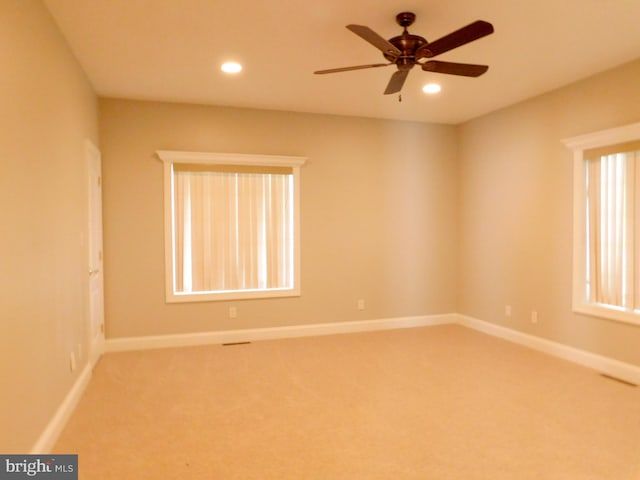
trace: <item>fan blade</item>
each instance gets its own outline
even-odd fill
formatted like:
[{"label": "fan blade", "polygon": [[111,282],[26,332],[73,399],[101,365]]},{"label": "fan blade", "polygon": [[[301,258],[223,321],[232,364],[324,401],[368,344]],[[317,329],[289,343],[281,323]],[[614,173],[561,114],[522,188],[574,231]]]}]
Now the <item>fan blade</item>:
[{"label": "fan blade", "polygon": [[375,32],[368,27],[354,24],[350,24],[345,27],[380,50],[385,54],[395,58],[399,57],[402,53],[399,49]]},{"label": "fan blade", "polygon": [[489,23],[484,21],[478,20],[441,38],[419,48],[416,52],[416,58],[431,58],[466,44],[490,34],[494,32],[493,26]]},{"label": "fan blade", "polygon": [[489,67],[485,65],[480,65],[460,63],[446,62],[433,60],[422,64],[422,69],[426,71],[448,74],[471,77],[477,77],[485,73]]},{"label": "fan blade", "polygon": [[364,69],[372,68],[389,66],[394,64],[392,63],[382,63],[380,64],[373,64],[354,66],[338,68],[329,69],[316,71],[313,73],[318,74],[324,74],[341,72],[348,71]]},{"label": "fan blade", "polygon": [[391,77],[389,82],[384,92],[385,95],[390,94],[398,93],[402,88],[408,74],[410,70],[408,69],[402,69],[404,70],[399,70],[394,73]]}]

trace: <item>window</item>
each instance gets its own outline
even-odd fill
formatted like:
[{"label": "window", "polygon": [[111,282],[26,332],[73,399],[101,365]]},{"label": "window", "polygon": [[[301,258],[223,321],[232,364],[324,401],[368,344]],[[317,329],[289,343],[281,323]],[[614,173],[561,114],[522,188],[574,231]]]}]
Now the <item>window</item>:
[{"label": "window", "polygon": [[640,325],[640,219],[636,219],[640,214],[640,123],[635,124],[567,139],[564,143],[574,150],[574,256],[573,307],[575,311]]},{"label": "window", "polygon": [[158,151],[158,156],[164,161],[166,296],[168,302],[182,302],[292,296],[300,295],[299,254],[299,169],[306,159],[297,157]]}]

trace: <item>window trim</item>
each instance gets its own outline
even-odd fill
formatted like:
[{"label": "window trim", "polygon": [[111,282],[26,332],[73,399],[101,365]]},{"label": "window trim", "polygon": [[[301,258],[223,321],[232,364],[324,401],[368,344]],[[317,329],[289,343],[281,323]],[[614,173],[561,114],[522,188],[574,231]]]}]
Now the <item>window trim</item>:
[{"label": "window trim", "polygon": [[572,309],[575,312],[633,324],[640,325],[640,315],[632,312],[598,304],[588,301],[587,297],[586,280],[587,276],[586,267],[586,224],[585,220],[586,198],[585,180],[586,176],[586,162],[584,156],[584,152],[591,149],[605,147],[628,142],[640,140],[640,122],[577,136],[562,140],[563,144],[573,151],[573,280]]},{"label": "window trim", "polygon": [[[165,254],[165,297],[167,303],[176,303],[210,301],[234,300],[301,296],[300,259],[300,169],[306,161],[307,157],[265,155],[257,154],[219,153],[159,150],[155,152],[164,165],[163,171],[164,179],[164,232]],[[294,227],[293,255],[294,261],[293,288],[233,291],[176,293],[175,288],[175,281],[173,211],[173,167],[175,163],[190,164],[216,165],[258,166],[265,167],[287,167],[292,169],[294,194],[293,211]]]}]

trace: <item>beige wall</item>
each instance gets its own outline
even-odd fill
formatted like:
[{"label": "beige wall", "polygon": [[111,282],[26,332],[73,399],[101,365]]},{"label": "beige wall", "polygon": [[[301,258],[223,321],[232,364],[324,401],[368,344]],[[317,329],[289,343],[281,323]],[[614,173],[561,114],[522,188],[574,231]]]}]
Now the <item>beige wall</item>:
[{"label": "beige wall", "polygon": [[[100,102],[100,133],[103,157],[104,195],[106,325],[108,338],[319,323],[455,312],[457,177],[455,128],[446,126],[306,114],[105,99]],[[163,196],[162,164],[155,155],[157,149],[308,156],[308,161],[301,171],[302,247],[302,297],[296,298],[166,305],[164,295]],[[226,316],[230,305],[237,306],[238,318],[231,320]],[[359,312],[355,305],[360,297],[366,301],[366,310]]]},{"label": "beige wall", "polygon": [[78,370],[72,374],[69,368],[69,354],[81,343],[81,350],[86,353],[84,292],[86,275],[86,255],[79,236],[86,231],[84,145],[85,137],[97,141],[97,100],[82,72],[42,4],[32,0],[2,0],[0,4],[0,97],[0,229],[0,385],[0,453],[29,452],[76,378],[86,359],[81,357]]},{"label": "beige wall", "polygon": [[[469,122],[459,127],[459,254],[458,309],[461,313],[634,364],[640,365],[640,327],[571,313],[572,268],[572,153],[560,143],[564,138],[640,121],[640,60],[550,93]],[[539,311],[539,323],[531,324],[530,315],[532,310]],[[513,317],[505,318],[504,305],[512,305]]]}]

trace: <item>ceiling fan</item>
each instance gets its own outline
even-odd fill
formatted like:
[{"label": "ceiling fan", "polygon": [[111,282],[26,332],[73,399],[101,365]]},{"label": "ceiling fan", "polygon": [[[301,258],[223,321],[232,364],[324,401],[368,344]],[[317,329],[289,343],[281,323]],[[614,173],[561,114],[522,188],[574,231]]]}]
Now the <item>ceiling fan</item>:
[{"label": "ceiling fan", "polygon": [[474,22],[432,42],[428,41],[422,37],[410,34],[407,29],[415,20],[415,14],[411,12],[401,12],[396,17],[396,22],[405,29],[402,34],[386,40],[367,26],[351,24],[345,27],[380,50],[389,63],[381,63],[337,68],[315,71],[314,74],[323,74],[396,65],[398,70],[393,73],[383,94],[392,94],[400,92],[409,72],[417,64],[425,71],[471,77],[477,77],[483,74],[488,70],[488,66],[482,65],[449,62],[434,60],[419,61],[423,59],[429,59],[493,33],[494,29],[490,23],[480,20]]}]

